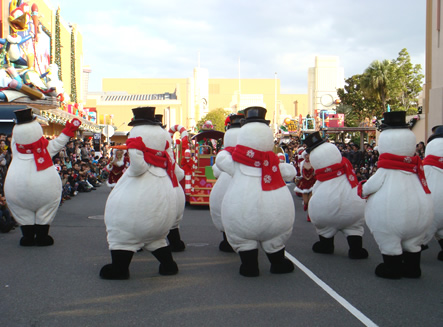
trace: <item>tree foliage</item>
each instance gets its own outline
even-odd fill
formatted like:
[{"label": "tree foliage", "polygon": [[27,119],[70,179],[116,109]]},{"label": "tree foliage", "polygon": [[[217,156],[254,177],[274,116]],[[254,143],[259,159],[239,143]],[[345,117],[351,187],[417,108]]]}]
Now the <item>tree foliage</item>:
[{"label": "tree foliage", "polygon": [[402,49],[399,53],[398,58],[394,60],[373,61],[365,70],[362,74],[352,76],[346,79],[344,88],[336,91],[342,103],[336,108],[338,113],[345,113],[345,126],[356,126],[366,118],[372,119],[374,116],[380,118],[389,105],[392,110],[402,110],[407,111],[407,114],[416,114],[418,107],[418,96],[422,89],[422,81],[424,76],[421,72],[422,70],[421,65],[413,65],[406,49]]},{"label": "tree foliage", "polygon": [[218,108],[213,110],[212,110],[197,122],[197,126],[198,130],[201,130],[203,124],[207,121],[211,121],[214,126],[214,129],[220,131],[224,132],[225,130],[225,122],[226,118],[231,112],[226,110],[222,108]]}]

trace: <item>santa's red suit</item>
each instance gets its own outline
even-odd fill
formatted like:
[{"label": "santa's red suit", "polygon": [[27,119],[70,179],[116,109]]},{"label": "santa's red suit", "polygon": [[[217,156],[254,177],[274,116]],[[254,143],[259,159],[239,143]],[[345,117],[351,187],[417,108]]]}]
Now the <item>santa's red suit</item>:
[{"label": "santa's red suit", "polygon": [[114,153],[114,157],[109,160],[107,164],[107,169],[109,170],[109,174],[107,182],[107,185],[112,188],[114,187],[129,165],[129,158],[126,152],[126,150],[123,155],[120,159],[117,159],[116,155]]}]

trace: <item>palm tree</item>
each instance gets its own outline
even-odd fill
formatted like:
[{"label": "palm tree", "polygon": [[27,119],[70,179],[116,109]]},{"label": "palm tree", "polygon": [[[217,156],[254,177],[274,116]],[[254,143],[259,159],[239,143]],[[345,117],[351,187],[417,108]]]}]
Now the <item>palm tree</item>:
[{"label": "palm tree", "polygon": [[395,68],[393,63],[386,59],[382,61],[377,60],[373,61],[367,69],[363,73],[361,82],[362,88],[369,96],[373,96],[380,101],[383,107],[383,110],[385,110],[387,101],[389,100],[389,85],[393,70]]}]

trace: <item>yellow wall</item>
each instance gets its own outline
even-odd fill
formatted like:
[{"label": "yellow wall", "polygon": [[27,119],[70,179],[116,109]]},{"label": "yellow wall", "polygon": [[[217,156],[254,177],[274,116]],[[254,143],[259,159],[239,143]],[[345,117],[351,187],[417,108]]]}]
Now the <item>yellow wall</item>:
[{"label": "yellow wall", "polygon": [[[156,107],[156,114],[164,114],[164,110],[167,106],[175,110],[175,117],[170,117],[176,123],[191,128],[187,125],[189,113],[188,102],[189,90],[188,79],[147,79],[139,78],[135,79],[127,78],[106,78],[102,80],[102,86],[103,92],[126,92],[129,94],[162,94],[166,92],[173,93],[176,88],[179,102],[180,100],[181,105],[145,104],[139,104],[147,106],[151,105]],[[277,85],[277,101],[279,104],[280,116],[277,123],[281,123],[286,116],[290,116],[294,118],[300,114],[306,116],[308,109],[308,103],[307,94],[279,94],[280,88],[280,79],[241,79],[241,94],[261,94],[267,109],[267,119],[273,121],[274,117],[275,97],[275,88]],[[232,98],[239,88],[239,84],[238,79],[209,79],[209,110],[213,110],[219,108],[228,108],[232,102]],[[111,105],[101,103],[89,98],[86,105],[88,107],[96,107],[99,116],[102,117],[106,114],[114,116],[112,124],[117,127],[119,131],[128,131],[131,129],[126,125],[132,119],[132,113],[131,109],[137,106],[128,104],[120,105],[117,102]],[[298,100],[298,112],[296,116],[295,112],[294,101]],[[100,122],[104,123],[99,117]],[[198,116],[195,120],[199,120]]]}]

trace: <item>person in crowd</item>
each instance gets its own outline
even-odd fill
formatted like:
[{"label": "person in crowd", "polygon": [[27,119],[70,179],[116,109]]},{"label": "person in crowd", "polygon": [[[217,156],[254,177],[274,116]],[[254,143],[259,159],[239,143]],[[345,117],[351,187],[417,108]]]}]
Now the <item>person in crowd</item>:
[{"label": "person in crowd", "polygon": [[3,233],[7,233],[11,230],[15,228],[17,225],[16,221],[13,218],[7,206],[5,198],[3,194],[0,194],[0,232]]}]

